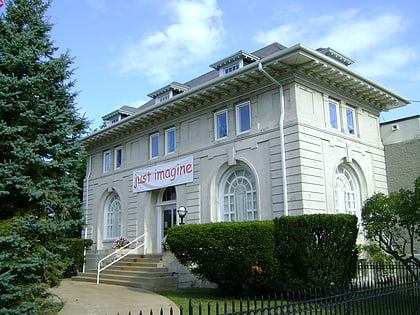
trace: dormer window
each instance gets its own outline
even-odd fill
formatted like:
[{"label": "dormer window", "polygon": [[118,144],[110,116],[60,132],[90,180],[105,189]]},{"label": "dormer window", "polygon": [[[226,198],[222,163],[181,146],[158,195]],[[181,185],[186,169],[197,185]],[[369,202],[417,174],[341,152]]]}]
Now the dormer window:
[{"label": "dormer window", "polygon": [[226,74],[227,74],[236,70],[239,69],[239,63],[235,63],[235,64],[230,65],[223,68],[223,73]]},{"label": "dormer window", "polygon": [[258,57],[241,50],[235,54],[234,54],[215,63],[209,66],[219,71],[220,76],[229,74],[255,61],[261,59]]},{"label": "dormer window", "polygon": [[176,82],[172,82],[172,83],[164,87],[149,94],[147,95],[152,98],[155,99],[155,104],[164,102],[177,95],[189,89],[189,86]]},{"label": "dormer window", "polygon": [[156,103],[160,103],[165,101],[169,99],[170,98],[172,93],[168,93],[164,94],[160,96],[156,99]]},{"label": "dormer window", "polygon": [[102,117],[103,121],[104,121],[106,126],[108,126],[116,123],[125,118],[130,116],[136,112],[137,108],[129,106],[122,106],[122,107]]}]

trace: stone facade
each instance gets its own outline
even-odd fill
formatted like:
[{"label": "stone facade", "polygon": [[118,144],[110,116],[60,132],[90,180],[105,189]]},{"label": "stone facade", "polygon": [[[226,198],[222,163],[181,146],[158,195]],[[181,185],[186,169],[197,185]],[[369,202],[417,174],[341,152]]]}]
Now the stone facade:
[{"label": "stone facade", "polygon": [[[175,210],[184,205],[188,212],[184,220],[186,224],[246,220],[269,220],[280,216],[319,213],[351,213],[359,216],[362,202],[375,192],[387,192],[387,181],[384,151],[379,128],[379,112],[408,104],[407,100],[350,70],[341,58],[335,58],[299,45],[287,48],[276,43],[250,54],[241,51],[212,65],[215,69],[184,84],[173,83],[151,94],[154,98],[131,115],[90,135],[83,140],[88,153],[88,163],[84,191],[87,224],[84,237],[94,239],[93,251],[100,252],[109,249],[115,236],[123,235],[131,239],[144,233],[146,237],[145,253],[161,253],[163,236],[171,225],[181,223]],[[177,176],[184,160],[190,156],[193,160],[186,178],[178,180]]]}]

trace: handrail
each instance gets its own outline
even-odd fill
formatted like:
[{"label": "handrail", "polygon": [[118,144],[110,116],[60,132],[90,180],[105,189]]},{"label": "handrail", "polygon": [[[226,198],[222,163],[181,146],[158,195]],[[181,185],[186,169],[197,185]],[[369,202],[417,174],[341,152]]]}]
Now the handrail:
[{"label": "handrail", "polygon": [[[142,234],[127,244],[120,248],[114,251],[100,260],[99,261],[97,267],[97,279],[96,284],[99,285],[100,273],[101,272],[109,267],[122,259],[134,251],[142,247],[144,247],[144,253],[146,253],[146,241],[145,234]],[[131,249],[126,253],[114,259],[108,264],[101,268],[101,266],[102,262],[113,256],[117,255],[119,253],[124,249],[129,248],[130,245],[134,243],[139,241],[142,237],[143,238],[143,242],[135,247]]]}]

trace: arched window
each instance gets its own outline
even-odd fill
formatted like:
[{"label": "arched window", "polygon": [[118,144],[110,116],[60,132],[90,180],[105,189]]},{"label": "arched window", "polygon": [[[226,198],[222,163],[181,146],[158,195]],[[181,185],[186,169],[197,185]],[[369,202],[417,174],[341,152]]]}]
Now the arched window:
[{"label": "arched window", "polygon": [[360,189],[358,179],[355,173],[352,168],[345,164],[342,164],[337,167],[335,175],[334,186],[335,212],[338,213],[343,213],[355,215],[360,219],[360,206],[361,208],[360,199]]},{"label": "arched window", "polygon": [[113,192],[108,198],[105,204],[105,238],[108,239],[116,238],[121,236],[121,201],[119,195]]},{"label": "arched window", "polygon": [[256,184],[254,175],[247,169],[243,167],[237,167],[228,171],[223,178],[220,187],[220,203],[222,221],[242,221],[257,220]]}]

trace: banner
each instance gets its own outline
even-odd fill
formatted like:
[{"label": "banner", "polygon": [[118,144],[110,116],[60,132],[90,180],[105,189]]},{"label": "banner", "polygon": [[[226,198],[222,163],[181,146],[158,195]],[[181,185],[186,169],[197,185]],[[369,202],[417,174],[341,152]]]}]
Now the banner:
[{"label": "banner", "polygon": [[133,171],[133,192],[140,192],[152,190],[187,183],[193,181],[193,156],[189,156],[189,157],[182,159],[139,170]]}]

